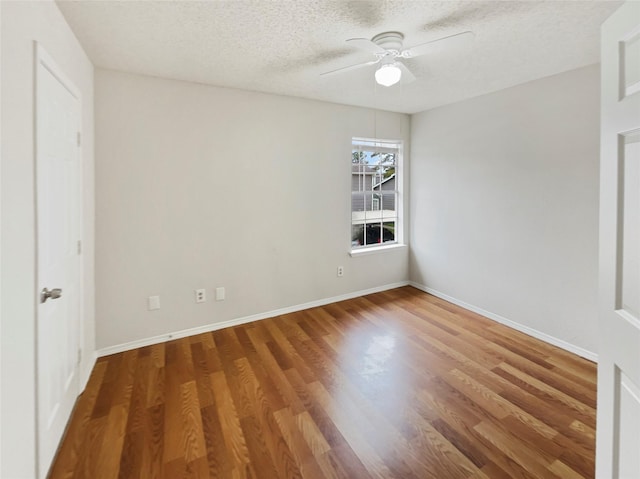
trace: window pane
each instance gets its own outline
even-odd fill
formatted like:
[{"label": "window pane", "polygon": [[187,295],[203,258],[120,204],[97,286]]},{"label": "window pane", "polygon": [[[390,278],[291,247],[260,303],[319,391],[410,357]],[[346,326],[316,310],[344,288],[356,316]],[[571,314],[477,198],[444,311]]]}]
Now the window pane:
[{"label": "window pane", "polygon": [[353,247],[364,246],[364,224],[358,225],[352,225],[352,239],[351,243]]},{"label": "window pane", "polygon": [[385,217],[395,217],[397,213],[396,210],[396,200],[397,196],[396,192],[388,192],[384,191],[379,194],[381,201],[381,208]]},{"label": "window pane", "polygon": [[373,189],[376,191],[396,191],[397,185],[395,174],[388,176],[381,175],[377,174],[374,178]]},{"label": "window pane", "polygon": [[366,244],[369,245],[377,244],[381,243],[380,233],[381,229],[381,223],[368,223],[365,228],[366,234],[365,233]]},{"label": "window pane", "polygon": [[383,226],[383,242],[386,243],[391,242],[395,242],[396,240],[395,230],[396,228],[396,223],[394,222],[384,222],[382,228]]},{"label": "window pane", "polygon": [[352,213],[357,211],[359,212],[364,211],[365,207],[365,192],[352,192],[351,209]]},{"label": "window pane", "polygon": [[352,153],[352,164],[360,164],[365,163],[365,154],[363,151],[359,150],[353,150]]},{"label": "window pane", "polygon": [[372,178],[372,189],[375,190],[380,190],[383,183],[385,179],[384,176],[384,169],[380,167],[376,169],[374,174]]}]

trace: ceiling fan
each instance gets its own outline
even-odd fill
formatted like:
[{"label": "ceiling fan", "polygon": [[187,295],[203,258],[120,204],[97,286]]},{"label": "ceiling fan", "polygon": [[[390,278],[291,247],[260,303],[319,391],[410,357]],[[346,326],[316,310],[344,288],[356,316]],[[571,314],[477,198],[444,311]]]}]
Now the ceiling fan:
[{"label": "ceiling fan", "polygon": [[341,68],[320,74],[321,76],[337,74],[376,64],[380,64],[375,73],[375,79],[378,84],[385,86],[391,86],[399,82],[402,77],[405,82],[413,82],[416,78],[401,60],[436,53],[469,43],[475,35],[470,31],[463,32],[411,47],[403,50],[404,35],[399,32],[385,32],[374,36],[371,40],[364,38],[356,38],[345,40],[348,44],[375,55],[375,59],[370,61]]}]

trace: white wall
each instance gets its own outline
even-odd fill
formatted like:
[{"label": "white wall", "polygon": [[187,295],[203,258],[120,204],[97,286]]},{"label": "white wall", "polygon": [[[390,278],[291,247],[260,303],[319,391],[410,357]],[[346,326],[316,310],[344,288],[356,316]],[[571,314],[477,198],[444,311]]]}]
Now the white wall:
[{"label": "white wall", "polygon": [[93,254],[93,67],[53,1],[40,2],[2,2],[1,47],[2,126],[1,203],[1,309],[2,399],[1,408],[2,466],[0,477],[10,479],[35,477],[35,339],[36,294],[34,147],[34,40],[39,41],[81,91],[83,104],[84,231],[84,268],[85,272],[84,299],[84,338],[85,360],[82,366],[85,377],[90,368],[94,349]]},{"label": "white wall", "polygon": [[471,305],[590,352],[596,352],[599,124],[599,71],[597,66],[590,66],[412,116],[410,275],[412,281]]},{"label": "white wall", "polygon": [[[97,342],[99,349],[256,314],[407,280],[408,274],[407,248],[355,258],[350,258],[350,157],[352,136],[400,138],[408,142],[409,116],[286,97],[220,88],[109,71],[96,70],[96,228]],[[160,295],[161,310],[147,311],[147,296]],[[208,302],[195,304],[194,289],[207,288]],[[214,287],[226,287],[227,300],[215,302]],[[345,276],[337,279],[336,266],[345,266]]]}]

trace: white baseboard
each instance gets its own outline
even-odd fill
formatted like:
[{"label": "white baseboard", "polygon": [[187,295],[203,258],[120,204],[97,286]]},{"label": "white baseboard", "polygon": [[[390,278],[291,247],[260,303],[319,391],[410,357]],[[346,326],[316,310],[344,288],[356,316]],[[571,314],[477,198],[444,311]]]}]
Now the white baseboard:
[{"label": "white baseboard", "polygon": [[503,317],[447,295],[424,285],[412,281],[408,283],[414,287],[425,292],[488,318],[511,328],[519,331],[540,340],[553,345],[577,355],[594,362],[597,362],[597,354],[542,332]]},{"label": "white baseboard", "polygon": [[218,330],[251,322],[325,305],[332,303],[367,295],[409,285],[409,281],[402,281],[377,287],[313,301],[266,312],[220,322],[212,323],[202,326],[146,338],[103,348],[97,351],[97,357],[105,356],[167,341]]}]

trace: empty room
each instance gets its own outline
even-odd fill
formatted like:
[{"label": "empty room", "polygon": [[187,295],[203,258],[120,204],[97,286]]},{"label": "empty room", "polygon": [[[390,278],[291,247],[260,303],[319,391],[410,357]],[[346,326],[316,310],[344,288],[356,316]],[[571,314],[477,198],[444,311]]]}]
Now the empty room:
[{"label": "empty room", "polygon": [[640,1],[186,0],[1,0],[0,5],[0,479],[346,478],[351,479],[640,479]]}]

